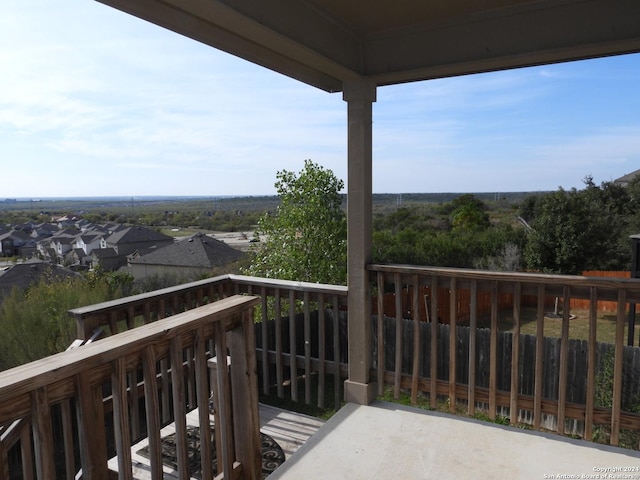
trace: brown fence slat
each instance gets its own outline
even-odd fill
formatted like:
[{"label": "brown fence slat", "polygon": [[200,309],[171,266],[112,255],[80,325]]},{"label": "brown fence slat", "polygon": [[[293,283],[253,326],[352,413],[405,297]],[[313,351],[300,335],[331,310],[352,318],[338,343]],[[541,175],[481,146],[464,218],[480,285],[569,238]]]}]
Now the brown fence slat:
[{"label": "brown fence slat", "polygon": [[394,364],[395,368],[394,393],[394,398],[397,399],[400,397],[401,389],[402,362],[403,332],[402,297],[400,273],[394,274],[395,294],[395,312],[396,317],[395,344],[395,360]]}]

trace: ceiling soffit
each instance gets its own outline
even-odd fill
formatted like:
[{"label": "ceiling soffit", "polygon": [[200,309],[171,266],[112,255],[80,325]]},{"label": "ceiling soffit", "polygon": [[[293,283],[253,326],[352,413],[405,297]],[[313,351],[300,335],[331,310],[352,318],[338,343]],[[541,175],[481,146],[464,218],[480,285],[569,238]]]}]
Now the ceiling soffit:
[{"label": "ceiling soffit", "polygon": [[327,91],[339,91],[346,80],[366,76],[381,85],[640,51],[640,1],[636,0],[421,0],[371,1],[367,0],[120,0],[99,0],[105,3],[176,32]]}]

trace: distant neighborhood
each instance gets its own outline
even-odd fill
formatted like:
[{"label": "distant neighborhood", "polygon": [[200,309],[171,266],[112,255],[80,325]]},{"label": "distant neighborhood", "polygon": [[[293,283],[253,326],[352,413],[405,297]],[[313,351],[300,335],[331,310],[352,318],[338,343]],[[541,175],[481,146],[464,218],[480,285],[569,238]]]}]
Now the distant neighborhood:
[{"label": "distant neighborhood", "polygon": [[27,281],[24,277],[34,276],[36,272],[48,265],[49,269],[59,273],[64,270],[69,274],[99,268],[104,271],[126,271],[136,279],[155,275],[172,274],[183,277],[211,274],[213,270],[235,263],[245,255],[242,251],[210,235],[199,233],[177,239],[153,229],[141,226],[129,226],[116,223],[94,224],[80,217],[63,216],[46,223],[26,223],[18,225],[0,225],[0,257],[17,257],[23,261],[12,265],[0,266],[0,295],[13,284],[21,287]]}]

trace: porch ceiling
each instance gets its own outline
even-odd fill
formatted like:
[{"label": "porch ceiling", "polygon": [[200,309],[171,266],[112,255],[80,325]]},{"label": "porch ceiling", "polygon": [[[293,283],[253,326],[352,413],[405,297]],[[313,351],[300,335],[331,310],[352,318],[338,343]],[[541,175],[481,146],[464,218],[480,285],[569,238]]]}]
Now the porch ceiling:
[{"label": "porch ceiling", "polygon": [[363,76],[370,78],[378,85],[389,84],[640,51],[640,2],[635,0],[366,0],[121,0],[97,0],[199,41],[327,91],[341,91],[345,80]]}]

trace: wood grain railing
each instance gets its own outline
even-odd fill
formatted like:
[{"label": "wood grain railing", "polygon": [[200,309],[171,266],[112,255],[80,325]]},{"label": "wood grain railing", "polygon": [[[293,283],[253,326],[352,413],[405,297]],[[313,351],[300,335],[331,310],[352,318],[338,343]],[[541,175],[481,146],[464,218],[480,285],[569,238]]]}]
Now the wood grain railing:
[{"label": "wood grain railing", "polygon": [[[175,423],[177,468],[180,478],[190,478],[187,454],[186,413],[198,407],[203,479],[213,479],[209,406],[212,382],[216,385],[218,402],[215,407],[221,422],[214,427],[222,440],[216,444],[220,478],[261,479],[258,407],[253,310],[260,300],[249,296],[234,296],[204,306],[0,373],[0,426],[16,426],[7,429],[0,450],[0,478],[74,479],[79,471],[83,479],[106,479],[113,475],[108,466],[110,450],[117,456],[118,478],[132,479],[131,446],[135,436],[136,424],[145,419],[152,478],[163,478],[160,429],[169,420]],[[170,378],[165,386],[170,396],[170,418],[163,419],[161,404],[162,362],[170,366],[166,371]],[[217,377],[211,380],[207,362],[213,356],[226,359],[228,354],[231,360],[229,368],[217,368]],[[187,384],[193,384],[195,392],[193,398],[189,398]],[[19,459],[11,464],[10,457]]]},{"label": "wood grain railing", "polygon": [[[159,427],[183,417],[185,411],[208,403],[211,380],[207,384],[206,361],[218,351],[233,352],[230,366],[232,378],[255,360],[258,366],[256,383],[263,393],[324,407],[327,392],[331,391],[336,409],[342,401],[342,384],[347,375],[347,287],[227,275],[72,310],[80,340],[99,339],[75,349],[0,374],[0,478],[73,478],[81,468],[85,478],[103,478],[108,451],[121,458],[122,478],[129,478],[127,445],[149,435],[156,474],[161,468],[157,455]],[[416,403],[419,395],[426,395],[434,408],[444,401],[453,412],[462,405],[470,415],[483,408],[491,419],[506,413],[513,424],[529,414],[533,428],[543,428],[545,417],[554,416],[558,433],[566,434],[567,419],[584,423],[583,438],[592,439],[604,428],[609,443],[618,446],[629,431],[640,435],[640,417],[624,398],[631,385],[625,350],[624,330],[629,304],[640,302],[639,280],[488,272],[472,270],[390,265],[369,265],[374,311],[386,312],[385,298],[393,297],[393,318],[378,315],[374,322],[372,377],[378,379],[379,394],[390,386],[397,397],[405,389]],[[546,359],[545,327],[550,306],[557,297],[563,306],[578,298],[589,302],[584,368],[576,369],[570,348],[571,312],[567,308],[556,321],[560,326],[558,352],[551,362]],[[604,372],[598,341],[600,322],[596,306],[599,301],[616,302],[610,372]],[[531,367],[522,345],[531,345],[522,331],[525,314],[534,309],[534,354]],[[229,447],[217,457],[227,460],[225,474],[239,473]],[[569,394],[576,382],[585,384],[585,401],[575,402]],[[533,369],[533,385],[529,391],[523,384],[524,370]],[[222,398],[229,398],[224,377],[219,378]],[[231,389],[234,406],[243,387]],[[558,363],[550,379],[546,363]],[[489,304],[488,312],[478,308],[479,299]],[[462,326],[468,331],[468,340],[462,341]],[[488,335],[486,353],[480,338]],[[228,429],[225,438],[240,438]],[[546,384],[554,384],[553,394],[547,393]],[[608,383],[599,381],[605,373],[610,375]],[[236,344],[242,345],[246,352],[238,354]],[[503,337],[506,317],[509,336]],[[245,398],[254,399],[249,386]],[[206,431],[204,408],[201,423]],[[217,369],[223,377],[228,369]]]},{"label": "wood grain railing", "polygon": [[[640,302],[640,281],[632,279],[490,272],[473,270],[392,265],[369,265],[370,277],[377,300],[377,311],[385,312],[385,296],[392,293],[396,303],[391,332],[385,315],[378,315],[374,328],[375,334],[374,370],[380,394],[389,385],[397,398],[405,388],[415,403],[419,394],[427,395],[433,409],[443,400],[453,413],[463,404],[468,414],[474,415],[479,404],[483,406],[491,419],[495,419],[498,411],[506,412],[512,424],[529,415],[534,428],[540,429],[544,415],[555,416],[557,433],[565,434],[567,421],[571,419],[584,423],[583,438],[593,439],[596,428],[613,445],[620,445],[621,432],[633,439],[636,450],[640,436],[640,417],[637,413],[640,402],[623,402],[623,391],[637,391],[638,372],[629,372],[625,360],[625,341],[625,326],[629,304]],[[589,311],[580,313],[588,318],[585,343],[586,367],[579,376],[568,368],[576,362],[569,355],[571,313],[569,307],[562,310],[560,318],[549,320],[549,298],[560,298],[563,305],[570,306],[573,299],[587,300]],[[609,370],[605,371],[603,358],[597,358],[599,324],[597,303],[604,300],[617,302],[617,310],[614,321],[615,339],[611,346],[612,360]],[[534,390],[529,393],[523,384],[523,371],[530,366],[523,363],[524,355],[521,351],[524,305],[535,299],[533,308],[535,325]],[[545,320],[560,324],[559,353],[552,360],[558,363],[555,378],[546,379]],[[579,381],[585,386],[586,398],[578,403],[568,402],[568,393]],[[491,307],[486,318],[482,318],[477,307],[477,299],[487,295],[491,298]],[[480,357],[478,336],[482,327],[489,330],[488,350]],[[423,296],[425,291],[435,292],[446,291],[447,319],[441,318],[442,295]],[[468,340],[462,341],[461,309],[469,314],[464,326],[468,333]],[[506,371],[509,375],[504,389],[498,389],[498,375],[504,376]],[[554,395],[542,395],[545,383],[554,384]],[[498,298],[513,298],[507,309]],[[499,332],[509,329],[509,337],[503,337]],[[468,305],[460,305],[460,298],[467,298]],[[485,385],[480,382],[481,374],[488,379]],[[449,337],[446,345],[441,341],[444,334]],[[444,373],[440,367],[444,362],[448,365]],[[480,364],[486,371],[479,372]]]},{"label": "wood grain railing", "polygon": [[[328,407],[339,408],[342,401],[343,382],[348,375],[346,332],[347,287],[236,275],[224,275],[212,278],[94,305],[71,310],[70,313],[76,320],[79,339],[89,339],[97,333],[108,335],[129,329],[235,294],[257,295],[261,298],[256,319],[257,357],[260,369],[259,384],[264,395],[273,395],[283,399],[317,405],[321,409]],[[168,405],[169,398],[164,394],[161,404]],[[188,395],[193,397],[193,388],[188,385]],[[166,373],[162,377],[163,383],[168,380]],[[193,368],[188,362],[185,368]],[[168,365],[163,365],[164,372]]]}]

